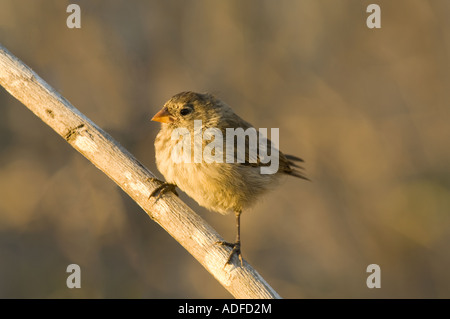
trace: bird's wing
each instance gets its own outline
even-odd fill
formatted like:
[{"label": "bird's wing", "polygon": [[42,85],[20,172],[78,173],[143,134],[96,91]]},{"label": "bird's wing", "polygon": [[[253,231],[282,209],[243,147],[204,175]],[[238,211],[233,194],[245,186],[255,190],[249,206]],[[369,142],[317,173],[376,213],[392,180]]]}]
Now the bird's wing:
[{"label": "bird's wing", "polygon": [[[245,159],[240,165],[255,167],[270,166],[270,163],[260,157],[260,144],[266,147],[266,154],[272,151],[272,141],[266,137],[261,137],[257,133],[257,149],[255,150],[250,144],[250,140],[248,135],[245,135]],[[294,162],[304,162],[301,158],[291,155],[285,155],[280,151],[278,151],[279,157],[279,172],[307,180],[309,180],[303,172],[304,168]],[[224,127],[238,129],[236,128],[241,128],[245,131],[250,128],[254,128],[252,125],[236,115],[233,119],[228,120]],[[234,162],[238,163],[237,150],[238,147],[237,142],[237,138],[234,141]],[[225,138],[227,132],[223,132]]]}]

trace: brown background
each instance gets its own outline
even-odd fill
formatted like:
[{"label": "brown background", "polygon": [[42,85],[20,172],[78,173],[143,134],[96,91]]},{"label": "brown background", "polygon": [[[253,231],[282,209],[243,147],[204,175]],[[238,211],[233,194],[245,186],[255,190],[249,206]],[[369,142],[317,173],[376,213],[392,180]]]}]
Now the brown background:
[{"label": "brown background", "polygon": [[[113,136],[155,173],[153,141],[160,126],[148,120],[170,96],[185,90],[215,93],[257,127],[280,127],[280,149],[304,158],[311,183],[289,178],[242,217],[243,255],[284,298],[450,298],[450,126],[450,0],[357,1],[353,0],[211,1],[76,1],[82,9],[82,29],[66,28],[68,1],[26,1],[0,0],[0,42],[28,65],[87,116]],[[112,182],[4,90],[0,89],[0,298],[224,298],[231,297],[183,248],[157,225]],[[234,217],[207,212],[182,193],[181,197],[227,239],[234,239]],[[366,6],[377,2],[382,8],[382,29],[371,30],[366,27]],[[82,289],[67,289],[65,267],[74,262],[82,267]],[[373,262],[381,266],[381,289],[366,288],[366,267]]]}]

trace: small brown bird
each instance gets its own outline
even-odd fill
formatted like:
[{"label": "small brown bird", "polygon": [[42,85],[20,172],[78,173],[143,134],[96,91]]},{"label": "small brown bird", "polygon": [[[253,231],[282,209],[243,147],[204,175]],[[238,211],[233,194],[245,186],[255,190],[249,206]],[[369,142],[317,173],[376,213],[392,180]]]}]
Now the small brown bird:
[{"label": "small brown bird", "polygon": [[[239,145],[233,136],[231,148],[227,148],[230,144],[226,137],[230,129],[237,129],[241,128],[247,132],[252,133],[253,126],[235,114],[231,108],[221,100],[210,94],[203,94],[191,92],[182,92],[172,97],[151,120],[163,123],[155,141],[156,165],[167,181],[151,193],[153,194],[169,189],[174,190],[175,185],[185,192],[202,206],[210,210],[224,214],[233,211],[236,217],[237,234],[235,243],[219,242],[220,244],[232,247],[227,263],[231,262],[233,255],[237,253],[242,266],[242,260],[240,234],[240,218],[241,212],[255,203],[259,196],[269,190],[282,175],[289,175],[308,180],[301,170],[303,168],[294,162],[304,162],[300,158],[279,152],[275,152],[278,156],[278,167],[273,174],[262,173],[261,168],[271,165],[261,155],[258,151],[253,152],[251,137],[246,135],[244,145]],[[264,140],[269,150],[273,144],[267,139],[263,139],[257,135],[258,149],[265,145],[260,142]],[[245,147],[244,153],[239,153],[239,146]],[[272,148],[271,157],[273,152],[278,150]],[[183,145],[183,153],[179,152]],[[228,158],[227,153],[232,156]],[[184,139],[184,143],[179,142]]]}]

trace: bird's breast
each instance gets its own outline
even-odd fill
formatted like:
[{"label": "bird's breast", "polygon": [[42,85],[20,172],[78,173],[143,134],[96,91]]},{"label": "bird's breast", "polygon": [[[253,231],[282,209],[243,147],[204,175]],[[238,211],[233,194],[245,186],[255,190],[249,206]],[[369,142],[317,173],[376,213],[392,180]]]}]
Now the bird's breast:
[{"label": "bird's breast", "polygon": [[158,135],[155,141],[156,159],[157,166],[160,171],[168,182],[173,183],[204,207],[224,214],[232,211],[241,210],[251,205],[261,193],[265,192],[273,181],[276,176],[261,175],[258,168],[242,165],[238,163],[223,163],[217,162],[207,163],[203,161],[200,163],[194,163],[193,160],[187,162],[174,155],[174,151],[178,146],[179,141],[175,141],[171,139],[171,134],[162,130]]}]

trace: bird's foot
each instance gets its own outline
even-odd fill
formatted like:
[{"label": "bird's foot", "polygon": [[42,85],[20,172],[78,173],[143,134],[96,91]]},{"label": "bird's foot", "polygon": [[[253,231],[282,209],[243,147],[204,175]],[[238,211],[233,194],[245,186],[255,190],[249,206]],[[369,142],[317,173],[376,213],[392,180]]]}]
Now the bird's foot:
[{"label": "bird's foot", "polygon": [[225,265],[230,264],[232,259],[235,254],[237,255],[240,261],[241,267],[243,267],[243,260],[241,250],[241,245],[239,241],[234,243],[231,243],[223,241],[219,241],[215,243],[217,244],[230,247],[232,248],[232,250],[225,264]]},{"label": "bird's foot", "polygon": [[150,194],[149,199],[157,194],[155,202],[164,194],[168,192],[169,191],[173,192],[174,194],[178,196],[178,194],[176,191],[176,185],[171,183],[165,182],[162,181],[155,178],[151,178],[147,179],[150,180],[154,182],[160,183],[160,185],[155,188]]}]

